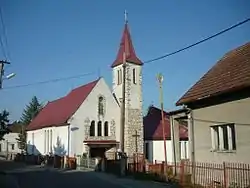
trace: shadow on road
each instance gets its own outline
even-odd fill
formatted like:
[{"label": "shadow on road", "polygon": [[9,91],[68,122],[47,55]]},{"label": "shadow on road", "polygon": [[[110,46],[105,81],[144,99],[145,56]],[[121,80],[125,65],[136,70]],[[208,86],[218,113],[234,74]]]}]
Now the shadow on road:
[{"label": "shadow on road", "polygon": [[12,161],[0,160],[0,173],[2,174],[7,171],[18,169],[26,168],[27,166],[26,164],[22,163],[20,163]]},{"label": "shadow on road", "polygon": [[8,161],[0,161],[0,170],[8,171],[8,173],[4,175],[0,175],[0,187],[3,188],[45,188],[80,188],[84,187],[97,188],[109,187],[110,188],[134,188],[132,187],[141,188],[153,188],[174,187],[169,185],[160,185],[153,182],[139,181],[132,179],[123,178],[119,178],[113,175],[87,170],[66,170],[51,168],[42,168],[38,166],[32,166],[21,163],[12,162]]}]

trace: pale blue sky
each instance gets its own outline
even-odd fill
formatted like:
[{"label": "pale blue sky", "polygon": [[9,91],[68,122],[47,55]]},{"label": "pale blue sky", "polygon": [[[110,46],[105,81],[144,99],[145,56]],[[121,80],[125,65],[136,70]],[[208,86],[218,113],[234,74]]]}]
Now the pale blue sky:
[{"label": "pale blue sky", "polygon": [[[27,0],[23,1],[15,0],[1,0],[0,2],[7,31],[11,65],[6,68],[6,73],[14,72],[18,75],[13,79],[4,82],[4,88],[0,93],[0,109],[6,109],[10,111],[12,120],[19,118],[22,110],[34,94],[43,102],[63,96],[73,88],[98,78],[98,67],[107,82],[111,87],[111,64],[115,59],[124,25],[123,11],[127,9],[131,34],[137,54],[141,60],[145,61],[176,50],[217,32],[238,22],[250,17],[250,0],[227,0],[195,1],[157,0],[138,1],[130,0],[125,1],[105,0],[69,0]],[[226,52],[238,46],[250,41],[250,22],[229,32],[198,46],[162,60],[143,66],[143,95],[145,108],[153,102],[157,107],[159,102],[156,74],[161,71],[164,76],[164,94],[165,110],[171,110],[175,108],[175,103],[184,92],[195,82]],[[7,89],[8,87],[86,73],[96,71],[92,76],[33,86]],[[5,58],[1,52],[0,58]]]}]

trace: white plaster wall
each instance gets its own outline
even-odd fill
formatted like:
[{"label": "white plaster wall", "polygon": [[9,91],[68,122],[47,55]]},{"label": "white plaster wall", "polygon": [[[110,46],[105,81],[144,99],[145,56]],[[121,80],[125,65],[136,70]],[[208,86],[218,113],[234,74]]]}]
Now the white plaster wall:
[{"label": "white plaster wall", "polygon": [[[249,116],[250,108],[250,97],[245,99],[239,100],[225,103],[204,108],[193,110],[194,128],[195,155],[195,160],[199,162],[213,162],[217,163],[228,162],[235,162],[250,163],[250,135],[249,137],[250,129],[250,114]],[[212,151],[212,143],[210,126],[224,124],[219,122],[235,123],[236,141],[236,151]]]},{"label": "white plaster wall", "polygon": [[[34,153],[35,155],[39,154],[46,155],[44,154],[49,154],[49,152],[51,152],[58,155],[63,155],[68,154],[68,126],[62,126],[58,127],[51,127],[27,132],[27,145],[28,143],[27,152],[32,155],[32,148],[34,144]],[[47,133],[45,136],[45,130],[49,132],[49,136]],[[52,131],[52,135],[51,137],[50,131]],[[34,140],[32,135],[34,133]]]},{"label": "white plaster wall", "polygon": [[[132,109],[141,109],[141,105],[142,105],[140,100],[141,98],[141,91],[142,87],[139,83],[140,80],[142,75],[142,66],[129,63],[127,63],[126,66],[127,69],[129,69],[129,75],[126,76],[131,79],[130,92],[134,95],[130,95],[130,104]],[[113,68],[113,91],[119,101],[122,97],[122,84],[118,85],[118,70],[121,70],[122,72],[122,78],[123,76],[123,69],[122,65],[120,65]],[[136,71],[136,84],[133,84],[133,69],[137,70]],[[128,81],[126,79],[126,86]]]},{"label": "white plaster wall", "polygon": [[[151,141],[146,141],[144,142],[149,144],[149,150],[148,148],[149,155],[148,153],[149,159],[147,159],[151,162],[155,162],[155,159],[158,163],[159,162],[165,161],[164,152],[164,141],[162,140],[153,141],[149,140]],[[174,162],[173,147],[171,141],[172,140],[168,140],[167,139],[166,144],[167,160],[169,163]],[[187,159],[188,157],[188,141],[180,141],[180,146],[181,150],[180,155],[181,155],[181,159]],[[186,154],[184,153],[186,150]]]},{"label": "white plaster wall", "polygon": [[[7,152],[7,149],[9,153],[18,153],[22,151],[18,148],[18,143],[16,139],[18,138],[18,133],[10,133],[3,136],[4,140],[2,140],[0,141],[1,147],[0,145],[1,150],[0,152],[3,153]],[[12,149],[12,145],[14,144],[14,149]],[[8,145],[8,149],[7,147]]]},{"label": "white plaster wall", "polygon": [[[120,137],[120,108],[113,96],[110,90],[110,89],[106,83],[103,78],[101,78],[84,102],[72,117],[69,122],[71,127],[71,132],[70,143],[71,141],[70,155],[82,155],[83,152],[86,152],[85,148],[83,143],[85,138],[85,120],[88,119],[90,124],[92,120],[95,120],[96,124],[96,131],[97,129],[97,121],[99,121],[98,114],[98,98],[100,95],[104,96],[106,102],[105,103],[105,113],[104,117],[100,119],[103,123],[108,120],[109,126],[111,126],[111,121],[113,120],[115,122],[116,130],[115,129],[116,135],[116,140],[119,141]],[[110,128],[109,129],[109,135],[110,133]]]}]

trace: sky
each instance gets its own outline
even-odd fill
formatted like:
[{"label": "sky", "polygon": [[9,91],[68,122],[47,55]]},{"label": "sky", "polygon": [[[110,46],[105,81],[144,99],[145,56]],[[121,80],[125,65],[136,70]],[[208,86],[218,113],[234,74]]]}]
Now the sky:
[{"label": "sky", "polygon": [[[45,0],[41,1],[29,0],[22,1],[16,0],[0,0],[0,5],[3,15],[7,38],[7,49],[9,53],[8,59],[12,64],[5,66],[6,75],[15,71],[16,75],[13,79],[4,81],[3,88],[0,92],[0,110],[7,109],[12,120],[18,120],[23,110],[34,95],[42,102],[51,101],[67,94],[71,89],[97,79],[99,75],[103,76],[110,87],[112,83],[112,70],[110,66],[115,59],[124,26],[124,10],[127,10],[130,30],[137,55],[143,62],[179,49],[207,37],[250,17],[250,0],[221,0],[199,1],[155,0],[139,1],[129,0],[125,1],[79,0]],[[250,22],[193,48],[158,61],[143,65],[143,106],[145,110],[151,104],[159,107],[159,92],[156,77],[156,73],[162,73],[164,77],[163,89],[164,93],[164,107],[166,111],[176,109],[175,103],[183,94],[227,52],[250,41]],[[44,84],[37,84],[24,87],[14,87],[33,83],[84,74],[93,73],[79,78],[63,80]],[[0,47],[0,60],[5,58]],[[3,37],[3,28],[0,23],[0,33]]]}]

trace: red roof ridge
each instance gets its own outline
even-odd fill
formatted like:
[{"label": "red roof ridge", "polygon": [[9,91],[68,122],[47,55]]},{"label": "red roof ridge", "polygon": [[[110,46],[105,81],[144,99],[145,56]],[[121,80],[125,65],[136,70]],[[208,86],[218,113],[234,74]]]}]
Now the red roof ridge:
[{"label": "red roof ridge", "polygon": [[70,117],[78,110],[81,105],[89,95],[99,81],[101,79],[99,78],[96,80],[88,83],[84,85],[78,87],[72,90],[65,96],[52,101],[49,101],[40,112],[31,122],[27,127],[27,130],[34,130],[52,126],[56,126],[65,125]]},{"label": "red roof ridge", "polygon": [[190,103],[195,102],[202,99],[220,95],[220,94],[224,94],[250,87],[250,42],[248,42],[226,53],[222,58],[218,60],[216,64],[213,66],[190,88],[187,91],[176,103],[176,106]]},{"label": "red roof ridge", "polygon": [[223,60],[227,58],[232,58],[232,56],[239,55],[239,53],[243,51],[244,49],[250,45],[250,42],[245,43],[244,45],[240,46],[235,49],[233,49],[226,53],[220,60]]},{"label": "red roof ridge", "polygon": [[126,62],[129,62],[138,65],[143,65],[142,61],[137,57],[133,44],[130,32],[129,31],[129,27],[127,22],[126,21],[123,33],[120,44],[116,59],[115,60],[111,66],[112,68],[122,64],[123,62],[123,55],[124,51],[126,55]]}]

